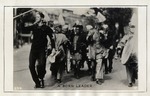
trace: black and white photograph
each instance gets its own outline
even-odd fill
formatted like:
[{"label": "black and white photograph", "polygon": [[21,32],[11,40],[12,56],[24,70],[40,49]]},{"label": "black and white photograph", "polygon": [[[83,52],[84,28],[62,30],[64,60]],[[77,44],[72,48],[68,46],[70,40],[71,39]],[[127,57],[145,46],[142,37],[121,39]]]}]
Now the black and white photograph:
[{"label": "black and white photograph", "polygon": [[139,90],[139,75],[138,40],[139,35],[138,16],[138,7],[134,7],[130,6],[122,7],[123,6],[115,7],[92,6],[88,7],[41,7],[16,7],[12,8],[13,10],[13,90],[80,90]]},{"label": "black and white photograph", "polygon": [[149,0],[85,0],[28,0],[1,0],[0,3],[0,32],[0,45],[1,43],[0,52],[0,61],[1,65],[0,70],[0,96],[74,96],[150,96],[150,64],[149,37],[150,11]]},{"label": "black and white photograph", "polygon": [[0,59],[1,63],[0,72],[0,96],[49,96],[84,96],[82,95],[91,96],[149,96],[150,92],[149,85],[150,84],[149,77],[150,70],[149,59],[149,25],[149,12],[150,8],[147,0],[144,1],[140,0],[125,0],[121,1],[117,0],[111,1],[101,0],[97,1],[87,0],[86,2],[79,0],[64,0],[60,2],[60,0],[49,1],[49,0],[31,0],[32,1],[18,0],[7,1],[0,3],[0,10],[1,14],[0,19],[1,23],[0,24],[0,42],[1,44],[0,51],[2,59]]}]

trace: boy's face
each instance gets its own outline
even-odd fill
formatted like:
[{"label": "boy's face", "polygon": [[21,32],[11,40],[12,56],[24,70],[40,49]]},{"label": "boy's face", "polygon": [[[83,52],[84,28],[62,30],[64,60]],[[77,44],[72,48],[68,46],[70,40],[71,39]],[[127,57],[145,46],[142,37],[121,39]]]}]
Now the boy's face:
[{"label": "boy's face", "polygon": [[65,29],[63,29],[62,32],[63,33],[65,34],[67,32],[67,28]]},{"label": "boy's face", "polygon": [[77,26],[75,29],[75,34],[78,34],[79,32],[79,28]]},{"label": "boy's face", "polygon": [[124,32],[126,36],[130,31],[130,27],[129,26],[125,26],[124,28]]},{"label": "boy's face", "polygon": [[134,33],[135,31],[135,25],[134,25],[130,23],[129,22],[130,31]]},{"label": "boy's face", "polygon": [[37,13],[36,14],[36,22],[40,22],[42,20],[41,16]]},{"label": "boy's face", "polygon": [[103,40],[103,35],[101,33],[99,38],[101,39],[99,40]]},{"label": "boy's face", "polygon": [[55,32],[58,33],[61,31],[61,28],[58,26],[55,27]]}]

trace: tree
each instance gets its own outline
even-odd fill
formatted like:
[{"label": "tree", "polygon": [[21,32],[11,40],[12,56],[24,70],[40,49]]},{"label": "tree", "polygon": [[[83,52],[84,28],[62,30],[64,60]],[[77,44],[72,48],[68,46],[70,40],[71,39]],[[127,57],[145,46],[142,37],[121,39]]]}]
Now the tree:
[{"label": "tree", "polygon": [[117,21],[119,24],[119,32],[120,32],[124,35],[123,27],[127,25],[128,25],[128,24],[130,21],[132,14],[132,9],[130,8],[108,8],[104,10],[107,10],[107,16],[106,14],[107,22],[111,27],[112,29]]}]

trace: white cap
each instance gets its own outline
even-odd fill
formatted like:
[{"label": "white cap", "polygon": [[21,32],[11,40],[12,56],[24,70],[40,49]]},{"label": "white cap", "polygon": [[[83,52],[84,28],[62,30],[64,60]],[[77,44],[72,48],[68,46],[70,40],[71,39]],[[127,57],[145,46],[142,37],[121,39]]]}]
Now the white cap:
[{"label": "white cap", "polygon": [[104,15],[102,15],[99,11],[96,17],[98,20],[98,22],[104,22],[106,19]]},{"label": "white cap", "polygon": [[91,30],[93,27],[91,25],[87,25],[86,28],[87,30]]},{"label": "white cap", "polygon": [[104,31],[103,30],[99,30],[100,33],[104,34]]},{"label": "white cap", "polygon": [[108,25],[106,24],[101,25],[104,27],[102,28],[106,28],[104,29],[108,28]]},{"label": "white cap", "polygon": [[65,25],[61,28],[64,29],[66,29],[70,26],[66,25]]},{"label": "white cap", "polygon": [[59,24],[58,20],[55,20],[53,21],[54,25],[57,24]]}]

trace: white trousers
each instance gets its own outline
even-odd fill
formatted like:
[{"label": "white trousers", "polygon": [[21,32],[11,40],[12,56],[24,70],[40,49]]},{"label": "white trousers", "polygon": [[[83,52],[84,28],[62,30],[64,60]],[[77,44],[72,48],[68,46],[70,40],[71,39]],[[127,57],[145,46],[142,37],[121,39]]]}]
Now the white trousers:
[{"label": "white trousers", "polygon": [[96,79],[103,79],[104,75],[104,64],[102,63],[102,59],[97,59],[96,62],[97,63],[96,66]]}]

